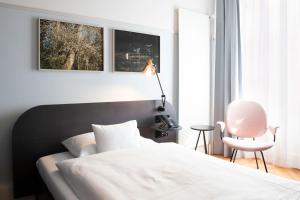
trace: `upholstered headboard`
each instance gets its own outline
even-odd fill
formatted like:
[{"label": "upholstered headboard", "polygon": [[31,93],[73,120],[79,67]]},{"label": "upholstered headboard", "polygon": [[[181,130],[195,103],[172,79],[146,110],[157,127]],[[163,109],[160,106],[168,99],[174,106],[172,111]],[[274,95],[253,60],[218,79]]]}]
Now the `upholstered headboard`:
[{"label": "upholstered headboard", "polygon": [[[157,100],[150,100],[148,101],[138,101],[116,102],[72,104],[52,105],[44,105],[35,107],[30,109],[21,115],[15,124],[13,131],[12,143],[13,153],[13,163],[14,193],[15,197],[19,197],[27,195],[34,194],[36,187],[38,175],[36,166],[36,162],[40,157],[51,154],[61,152],[66,150],[60,142],[67,138],[79,134],[91,131],[91,124],[113,124],[135,119],[138,123],[138,127],[142,136],[153,139],[159,142],[177,142],[177,131],[170,132],[168,136],[159,138],[155,138],[155,131],[149,127],[154,126],[155,120],[155,115],[162,114],[155,111],[161,102]],[[174,108],[171,104],[167,103],[165,114],[169,114],[176,122],[177,119]]]}]

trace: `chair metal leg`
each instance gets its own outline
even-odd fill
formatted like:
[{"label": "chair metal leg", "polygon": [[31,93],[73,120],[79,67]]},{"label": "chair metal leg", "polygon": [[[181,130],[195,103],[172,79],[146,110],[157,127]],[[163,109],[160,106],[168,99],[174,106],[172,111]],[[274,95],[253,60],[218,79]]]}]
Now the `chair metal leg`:
[{"label": "chair metal leg", "polygon": [[257,169],[259,169],[259,167],[257,157],[256,152],[254,152],[256,163]]},{"label": "chair metal leg", "polygon": [[232,162],[233,157],[236,150],[234,148],[233,150],[230,158],[230,162]]},{"label": "chair metal leg", "polygon": [[235,161],[238,150],[236,149],[233,160],[233,164]]},{"label": "chair metal leg", "polygon": [[266,173],[268,173],[267,167],[265,161],[264,156],[262,151],[260,151],[262,156],[263,161]]},{"label": "chair metal leg", "polygon": [[196,142],[195,151],[196,151],[198,144],[201,133],[201,130],[198,135],[197,144]]}]

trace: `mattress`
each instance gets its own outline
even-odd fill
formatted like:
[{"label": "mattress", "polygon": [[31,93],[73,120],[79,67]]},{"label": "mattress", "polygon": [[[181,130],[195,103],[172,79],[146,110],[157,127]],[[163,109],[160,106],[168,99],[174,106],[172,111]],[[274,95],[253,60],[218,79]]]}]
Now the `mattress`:
[{"label": "mattress", "polygon": [[101,153],[79,158],[66,160],[58,163],[58,167],[62,175],[76,194],[79,199],[100,200],[98,199],[113,200],[119,199],[126,200],[151,200],[155,199],[166,200],[191,200],[195,199],[234,200],[270,199],[277,200],[296,200],[300,199],[300,183],[295,181],[289,180],[256,170],[244,167],[215,158],[186,148],[177,144],[167,143],[163,143],[155,146],[150,146],[137,149],[126,149]]},{"label": "mattress", "polygon": [[[39,158],[36,164],[39,172],[48,189],[54,198],[54,199],[59,200],[78,200],[77,196],[65,181],[63,177],[61,175],[58,168],[57,169],[56,163],[65,160],[75,158],[68,152],[60,152],[62,153],[53,154]],[[150,139],[145,138],[141,136],[140,138],[140,142],[141,146],[145,147],[150,146],[157,145],[157,143]]]},{"label": "mattress", "polygon": [[[74,159],[68,152],[59,153],[43,157],[37,161],[37,165],[39,172],[51,193],[56,200],[71,200],[86,199],[87,195],[91,199],[164,199],[162,200],[187,199],[224,199],[300,199],[300,184],[299,182],[286,179],[231,163],[197,152],[189,150],[177,144],[166,143],[162,144],[158,144],[146,141],[149,144],[142,144],[143,148],[107,152]],[[60,171],[55,164],[59,162]]]},{"label": "mattress", "polygon": [[61,152],[63,153],[59,153],[46,156],[40,158],[36,163],[38,170],[48,189],[54,198],[54,199],[59,200],[78,200],[78,199],[72,190],[68,185],[60,174],[58,169],[56,165],[57,162],[65,160],[74,158],[70,153],[66,152]]}]

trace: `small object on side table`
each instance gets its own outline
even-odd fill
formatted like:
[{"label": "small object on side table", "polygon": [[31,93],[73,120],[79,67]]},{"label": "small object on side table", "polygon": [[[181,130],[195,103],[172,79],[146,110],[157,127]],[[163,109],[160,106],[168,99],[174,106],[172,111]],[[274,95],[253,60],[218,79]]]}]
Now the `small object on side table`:
[{"label": "small object on side table", "polygon": [[181,127],[168,115],[158,115],[156,116],[155,117],[155,125],[151,127],[151,128],[155,130],[155,136],[156,138],[161,137],[167,136],[169,131],[176,131],[181,130]]},{"label": "small object on side table", "polygon": [[205,154],[208,154],[207,150],[206,141],[205,135],[205,131],[210,131],[214,130],[215,127],[210,125],[194,125],[190,127],[192,130],[196,130],[199,131],[197,142],[195,148],[196,151],[198,144],[201,133],[202,131],[203,133],[203,138],[204,142]]},{"label": "small object on side table", "polygon": [[177,131],[183,129],[179,126],[174,128],[165,128],[160,126],[162,125],[155,125],[151,127],[151,128],[155,130],[155,136],[156,138],[161,137],[167,136],[169,131]]}]

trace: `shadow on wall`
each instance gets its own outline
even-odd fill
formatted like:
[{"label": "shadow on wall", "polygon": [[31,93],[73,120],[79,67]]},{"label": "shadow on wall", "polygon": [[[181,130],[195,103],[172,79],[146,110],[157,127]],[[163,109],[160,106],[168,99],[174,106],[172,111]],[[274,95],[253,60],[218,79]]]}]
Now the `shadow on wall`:
[{"label": "shadow on wall", "polygon": [[32,70],[37,70],[38,68],[38,47],[39,49],[38,43],[38,39],[37,41],[39,29],[38,24],[38,19],[34,18],[32,18],[31,23],[32,29],[31,27],[32,32],[31,35],[31,39],[30,43],[31,45],[31,49],[30,47],[32,54],[31,52],[31,56]]},{"label": "shadow on wall", "polygon": [[12,132],[13,127],[18,118],[18,117],[25,111],[20,109],[19,111],[14,110],[16,111],[2,112],[1,110],[0,117],[0,149],[1,147],[0,153],[0,157],[4,161],[0,162],[0,177],[2,177],[6,181],[11,183],[10,185],[4,184],[1,183],[0,188],[0,199],[6,200],[13,199],[12,190],[13,192],[12,183],[12,170],[10,170],[8,173],[6,169],[11,169],[12,169]]}]

